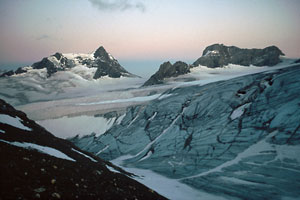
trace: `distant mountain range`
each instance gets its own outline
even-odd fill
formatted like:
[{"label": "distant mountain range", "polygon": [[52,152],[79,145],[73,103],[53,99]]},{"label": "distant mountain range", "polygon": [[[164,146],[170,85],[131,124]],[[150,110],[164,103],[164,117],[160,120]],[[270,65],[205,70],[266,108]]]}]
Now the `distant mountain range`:
[{"label": "distant mountain range", "polygon": [[93,79],[97,79],[106,76],[113,78],[118,78],[122,76],[129,77],[137,77],[125,70],[114,57],[110,54],[101,46],[94,53],[88,54],[68,54],[56,53],[48,57],[43,58],[41,61],[37,62],[32,65],[28,67],[19,67],[16,71],[12,71],[12,70],[2,74],[0,77],[4,77],[9,76],[16,74],[21,74],[26,72],[31,69],[46,69],[47,73],[47,77],[51,76],[55,73],[59,71],[65,71],[69,69],[79,65],[83,65],[89,68],[96,68],[96,71],[94,72]]}]

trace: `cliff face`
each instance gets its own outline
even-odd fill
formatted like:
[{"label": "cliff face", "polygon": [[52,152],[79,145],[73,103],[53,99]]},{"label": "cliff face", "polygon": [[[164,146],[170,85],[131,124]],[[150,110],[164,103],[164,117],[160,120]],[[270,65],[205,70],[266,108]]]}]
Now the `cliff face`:
[{"label": "cliff face", "polygon": [[220,67],[224,66],[230,64],[228,63],[246,66],[252,65],[259,66],[273,66],[281,62],[280,57],[282,55],[284,55],[278,47],[274,46],[270,46],[263,49],[243,49],[233,46],[226,46],[222,44],[215,44],[205,48],[202,56],[193,63],[193,66],[203,65],[211,68]]}]

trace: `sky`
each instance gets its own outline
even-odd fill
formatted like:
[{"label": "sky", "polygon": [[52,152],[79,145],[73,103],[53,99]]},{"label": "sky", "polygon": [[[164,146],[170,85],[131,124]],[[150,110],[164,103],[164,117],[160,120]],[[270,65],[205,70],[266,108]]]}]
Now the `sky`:
[{"label": "sky", "polygon": [[99,46],[103,46],[109,52],[127,69],[138,73],[139,75],[155,71],[163,61],[173,61],[180,60],[191,63],[201,56],[205,47],[215,43],[220,43],[237,46],[243,48],[262,48],[272,45],[276,45],[289,57],[300,57],[300,0],[294,0],[150,0],[20,0],[0,0],[0,68],[21,66],[27,64],[31,64],[57,52],[68,53],[89,53],[95,51]]}]

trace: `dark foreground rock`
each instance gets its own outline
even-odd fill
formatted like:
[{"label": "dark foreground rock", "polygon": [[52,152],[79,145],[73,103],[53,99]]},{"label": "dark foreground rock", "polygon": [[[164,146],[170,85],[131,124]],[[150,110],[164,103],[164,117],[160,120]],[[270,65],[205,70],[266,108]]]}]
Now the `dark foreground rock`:
[{"label": "dark foreground rock", "polygon": [[130,108],[120,123],[115,125],[104,134],[98,137],[87,136],[70,140],[78,146],[107,160],[111,160],[127,154],[123,164],[125,166],[152,170],[163,175],[189,185],[199,190],[230,199],[245,199],[252,200],[275,199],[299,199],[300,195],[300,95],[300,65],[240,77],[234,79],[207,84],[181,87],[167,91],[164,98],[158,98],[147,105]]},{"label": "dark foreground rock", "polygon": [[176,77],[180,75],[186,74],[190,72],[190,66],[187,64],[181,61],[178,61],[172,65],[170,62],[166,62],[161,65],[159,69],[155,74],[150,77],[150,79],[145,82],[143,86],[148,86],[157,84],[161,84],[165,78]]},{"label": "dark foreground rock", "polygon": [[278,47],[274,46],[270,46],[263,49],[243,49],[233,46],[226,46],[222,44],[215,44],[205,48],[203,52],[202,56],[193,63],[194,66],[203,65],[212,68],[221,67],[230,64],[234,64],[246,66],[252,65],[259,66],[273,66],[281,62],[280,57],[282,55],[284,55]]},{"label": "dark foreground rock", "polygon": [[[101,159],[81,150],[69,142],[55,137],[33,121],[28,119],[24,113],[16,110],[0,99],[0,184],[1,188],[0,193],[0,199],[102,199],[164,199],[160,195],[131,179],[129,174]],[[109,167],[113,168],[120,173],[113,172],[108,169]]]}]

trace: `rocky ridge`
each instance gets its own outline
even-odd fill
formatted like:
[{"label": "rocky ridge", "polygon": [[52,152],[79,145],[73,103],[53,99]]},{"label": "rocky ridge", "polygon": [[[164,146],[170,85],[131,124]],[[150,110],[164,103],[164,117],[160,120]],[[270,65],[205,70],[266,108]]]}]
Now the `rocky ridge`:
[{"label": "rocky ridge", "polygon": [[147,86],[164,83],[164,79],[174,77],[185,74],[190,73],[190,68],[199,66],[200,65],[205,66],[211,68],[222,67],[231,64],[246,66],[254,65],[255,66],[273,66],[281,62],[280,57],[284,55],[278,47],[274,46],[270,46],[263,49],[243,49],[233,46],[226,46],[222,44],[214,44],[205,48],[201,57],[196,60],[191,66],[183,62],[179,61],[173,65],[169,62],[165,62],[160,66],[159,70],[146,81],[143,86]]},{"label": "rocky ridge", "polygon": [[278,47],[274,46],[270,46],[263,49],[242,49],[235,46],[226,46],[222,44],[214,44],[205,48],[201,57],[194,62],[193,66],[203,65],[211,68],[222,67],[230,63],[244,66],[248,66],[252,65],[257,66],[273,66],[281,62],[280,57],[284,55]]},{"label": "rocky ridge", "polygon": [[0,171],[1,178],[0,181],[1,188],[0,193],[0,199],[166,199],[152,190],[147,188],[130,178],[132,175],[104,160],[80,149],[71,143],[65,140],[57,138],[33,121],[27,118],[26,114],[16,110],[11,106],[2,100],[0,100]]}]

